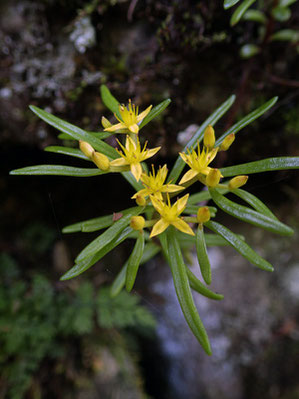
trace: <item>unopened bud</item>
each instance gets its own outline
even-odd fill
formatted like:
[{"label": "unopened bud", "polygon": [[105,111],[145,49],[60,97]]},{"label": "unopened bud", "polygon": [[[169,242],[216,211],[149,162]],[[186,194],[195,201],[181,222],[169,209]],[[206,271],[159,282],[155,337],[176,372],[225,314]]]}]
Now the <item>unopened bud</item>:
[{"label": "unopened bud", "polygon": [[79,147],[80,149],[83,153],[85,155],[89,158],[91,159],[94,152],[94,150],[92,146],[88,143],[84,141],[80,140],[79,141]]},{"label": "unopened bud", "polygon": [[208,125],[204,132],[204,146],[208,148],[213,148],[215,144],[215,135],[213,127],[210,125]]},{"label": "unopened bud", "polygon": [[211,216],[209,208],[206,206],[204,207],[200,207],[197,212],[197,219],[199,223],[204,223],[209,221]]},{"label": "unopened bud", "polygon": [[237,176],[230,180],[228,186],[230,190],[236,189],[246,184],[247,180],[248,180],[248,176],[244,175],[239,175],[241,176]]},{"label": "unopened bud", "polygon": [[104,171],[105,171],[109,170],[110,166],[110,162],[106,155],[103,154],[98,152],[94,152],[92,156],[93,163],[94,162],[97,166],[98,168]]},{"label": "unopened bud", "polygon": [[138,231],[143,229],[145,224],[145,219],[141,216],[133,216],[132,218],[131,216],[130,227],[133,229]]},{"label": "unopened bud", "polygon": [[144,196],[140,195],[137,195],[135,200],[136,200],[137,205],[141,206],[145,206],[146,205],[146,201]]},{"label": "unopened bud", "polygon": [[113,125],[109,122],[109,121],[108,119],[103,116],[102,115],[101,122],[103,127],[106,128],[108,128]]},{"label": "unopened bud", "polygon": [[217,186],[219,182],[221,177],[221,173],[219,169],[211,169],[209,173],[206,178],[206,185],[210,187],[215,187]]},{"label": "unopened bud", "polygon": [[226,136],[220,146],[219,150],[222,151],[227,151],[234,141],[235,139],[235,135],[236,134],[232,133],[227,136]]}]

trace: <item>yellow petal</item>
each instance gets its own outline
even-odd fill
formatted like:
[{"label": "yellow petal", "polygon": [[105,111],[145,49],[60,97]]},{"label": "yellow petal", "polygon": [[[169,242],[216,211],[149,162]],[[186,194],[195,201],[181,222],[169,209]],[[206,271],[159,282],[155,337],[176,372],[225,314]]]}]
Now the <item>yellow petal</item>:
[{"label": "yellow petal", "polygon": [[128,163],[125,159],[121,157],[122,158],[118,158],[110,162],[110,165],[113,166],[121,166],[128,165]]},{"label": "yellow petal", "polygon": [[174,222],[170,223],[179,230],[183,232],[184,233],[191,235],[195,235],[193,231],[189,225],[184,221],[183,220],[178,218]]},{"label": "yellow petal", "polygon": [[141,190],[140,190],[131,197],[131,199],[134,199],[138,197],[136,196],[145,196],[149,195],[147,193],[147,189],[143,189]]},{"label": "yellow petal", "polygon": [[156,210],[160,213],[163,209],[163,202],[158,199],[156,199],[158,198],[152,195],[150,195],[150,197],[152,204]]},{"label": "yellow petal", "polygon": [[104,131],[112,132],[122,129],[126,128],[126,127],[123,123],[119,123],[114,125],[113,125],[104,129]]},{"label": "yellow petal", "polygon": [[143,120],[148,114],[150,111],[152,107],[152,106],[151,104],[148,108],[137,116],[137,122],[139,122]]},{"label": "yellow petal", "polygon": [[198,176],[198,172],[192,169],[191,169],[187,172],[186,172],[180,181],[179,184],[182,184],[187,182],[194,178],[197,174]]},{"label": "yellow petal", "polygon": [[139,181],[142,174],[142,167],[140,163],[135,163],[137,164],[131,164],[130,167],[132,173],[136,180]]},{"label": "yellow petal", "polygon": [[160,219],[153,227],[150,236],[150,238],[162,233],[163,232],[166,230],[169,225],[170,224],[163,219]]},{"label": "yellow petal", "polygon": [[146,151],[146,157],[145,159],[149,158],[153,156],[159,151],[161,147],[157,147],[153,149],[151,149]]},{"label": "yellow petal", "polygon": [[167,192],[171,193],[185,189],[186,188],[178,185],[172,184],[167,184],[162,187],[161,192]]},{"label": "yellow petal", "polygon": [[139,128],[137,124],[132,124],[134,125],[129,126],[129,130],[133,133],[137,134],[139,132]]},{"label": "yellow petal", "polygon": [[189,194],[186,194],[185,196],[181,198],[176,202],[177,204],[177,210],[178,214],[182,213],[182,212],[186,206],[189,196]]},{"label": "yellow petal", "polygon": [[187,162],[188,157],[187,156],[185,153],[179,153],[179,154],[185,163],[186,162]]}]

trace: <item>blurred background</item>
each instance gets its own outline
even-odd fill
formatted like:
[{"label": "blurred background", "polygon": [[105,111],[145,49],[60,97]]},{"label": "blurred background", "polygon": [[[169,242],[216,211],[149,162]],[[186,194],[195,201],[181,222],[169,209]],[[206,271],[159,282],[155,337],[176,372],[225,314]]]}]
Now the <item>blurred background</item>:
[{"label": "blurred background", "polygon": [[[283,222],[288,223],[296,232],[292,238],[280,237],[234,221],[220,212],[217,218],[245,237],[260,254],[274,264],[275,272],[271,274],[255,269],[229,248],[211,248],[209,252],[213,269],[213,288],[226,297],[219,303],[196,296],[196,303],[211,340],[213,357],[206,357],[186,325],[176,300],[169,269],[160,256],[141,268],[133,295],[122,293],[115,299],[110,298],[108,288],[133,248],[126,242],[79,278],[61,283],[58,278],[70,268],[77,252],[95,237],[94,233],[61,235],[61,230],[66,225],[117,211],[131,205],[132,189],[119,176],[80,178],[7,176],[11,169],[38,164],[86,165],[82,162],[42,151],[47,145],[59,145],[56,131],[37,118],[27,107],[33,104],[87,130],[99,132],[101,115],[112,116],[102,103],[99,90],[100,84],[105,83],[119,101],[126,102],[130,98],[143,109],[170,97],[172,102],[163,115],[142,131],[151,146],[162,146],[157,163],[171,166],[184,143],[209,114],[233,93],[237,96],[234,106],[216,125],[216,135],[220,135],[236,121],[274,96],[280,99],[269,112],[239,133],[231,149],[217,158],[219,167],[276,156],[298,156],[299,119],[298,33],[299,10],[297,1],[257,1],[237,25],[229,26],[234,9],[224,10],[222,1],[124,0],[2,0],[0,4],[0,213],[1,217],[0,266],[0,398],[151,399],[277,398],[299,399],[299,339],[298,172],[283,171],[250,176],[247,188],[265,202]],[[195,272],[199,268],[192,252],[189,256]]]}]

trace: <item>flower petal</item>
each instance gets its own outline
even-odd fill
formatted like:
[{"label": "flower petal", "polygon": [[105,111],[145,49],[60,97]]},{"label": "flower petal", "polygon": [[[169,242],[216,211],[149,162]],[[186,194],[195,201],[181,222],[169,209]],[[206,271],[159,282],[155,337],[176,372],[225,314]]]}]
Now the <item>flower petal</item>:
[{"label": "flower petal", "polygon": [[166,230],[169,225],[168,221],[167,223],[162,217],[153,227],[151,232],[150,237],[151,238],[159,234],[160,234]]},{"label": "flower petal", "polygon": [[146,157],[143,159],[147,159],[153,156],[159,151],[161,147],[157,147],[153,149],[151,149],[146,151]]},{"label": "flower petal", "polygon": [[121,166],[128,165],[128,163],[125,159],[121,157],[122,158],[118,158],[110,162],[110,165],[113,166]]},{"label": "flower petal", "polygon": [[163,202],[156,197],[152,195],[150,195],[150,199],[152,203],[152,204],[156,210],[160,213],[162,212],[163,208]]},{"label": "flower petal", "polygon": [[138,134],[139,130],[139,128],[137,124],[134,124],[129,126],[129,130],[133,133]]},{"label": "flower petal", "polygon": [[197,174],[198,176],[198,172],[192,169],[190,169],[190,170],[186,172],[180,181],[179,184],[182,184],[187,182],[194,178]]},{"label": "flower petal", "polygon": [[171,193],[185,189],[186,188],[178,185],[172,184],[167,184],[165,185],[161,188],[161,192],[167,192]]},{"label": "flower petal", "polygon": [[179,218],[174,221],[175,222],[170,223],[179,230],[184,233],[191,235],[195,235],[193,231],[189,225],[184,221],[182,219]]},{"label": "flower petal", "polygon": [[148,191],[147,189],[143,189],[141,190],[140,190],[134,194],[134,195],[130,198],[133,199],[137,198],[137,196],[144,196],[144,197],[148,195]]},{"label": "flower petal", "polygon": [[137,122],[139,122],[143,120],[148,114],[150,111],[152,107],[152,106],[151,104],[148,108],[137,116]]},{"label": "flower petal", "polygon": [[176,202],[177,206],[177,210],[178,214],[183,213],[181,212],[185,209],[189,196],[189,194],[186,194],[185,196],[181,198]]},{"label": "flower petal", "polygon": [[113,132],[121,129],[125,129],[127,127],[123,124],[125,123],[120,123],[113,125],[104,129],[104,131]]},{"label": "flower petal", "polygon": [[133,163],[135,164],[131,164],[130,167],[132,173],[136,180],[139,181],[143,171],[142,168],[141,164],[139,163]]}]

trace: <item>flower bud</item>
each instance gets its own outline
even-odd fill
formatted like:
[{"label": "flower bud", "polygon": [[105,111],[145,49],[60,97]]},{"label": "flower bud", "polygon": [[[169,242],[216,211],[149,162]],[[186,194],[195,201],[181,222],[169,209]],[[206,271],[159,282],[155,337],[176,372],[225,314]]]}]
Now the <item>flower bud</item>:
[{"label": "flower bud", "polygon": [[108,119],[103,116],[102,115],[101,121],[102,125],[105,129],[111,127],[109,126],[113,126],[112,125],[109,121]]},{"label": "flower bud", "polygon": [[132,218],[131,216],[130,227],[133,229],[138,231],[143,229],[145,224],[145,219],[141,216],[133,216]]},{"label": "flower bud", "polygon": [[237,176],[230,180],[228,186],[230,190],[232,190],[240,187],[246,184],[247,180],[248,180],[248,176],[244,175],[239,175],[241,176]]},{"label": "flower bud", "polygon": [[221,177],[221,173],[219,169],[211,169],[209,173],[206,178],[206,185],[210,187],[215,187],[217,186],[219,182]]},{"label": "flower bud", "polygon": [[79,141],[79,147],[80,149],[83,153],[85,155],[89,158],[91,159],[94,152],[94,150],[92,146],[88,143],[84,141],[80,140]]},{"label": "flower bud", "polygon": [[146,205],[146,201],[145,197],[141,195],[137,195],[135,199],[137,204],[137,205],[141,206],[145,206]]},{"label": "flower bud", "polygon": [[110,162],[106,155],[103,154],[98,152],[94,152],[92,156],[93,163],[94,162],[97,166],[98,168],[104,171],[105,171],[109,170],[110,166]]},{"label": "flower bud", "polygon": [[215,135],[213,127],[210,125],[208,125],[204,132],[204,146],[208,148],[213,148],[215,144]]},{"label": "flower bud", "polygon": [[219,150],[222,151],[227,151],[234,141],[235,139],[235,134],[232,133],[227,136],[226,136],[220,146]]},{"label": "flower bud", "polygon": [[197,212],[197,219],[199,223],[204,223],[209,221],[210,219],[210,211],[208,207],[206,206],[202,207],[200,207]]}]

